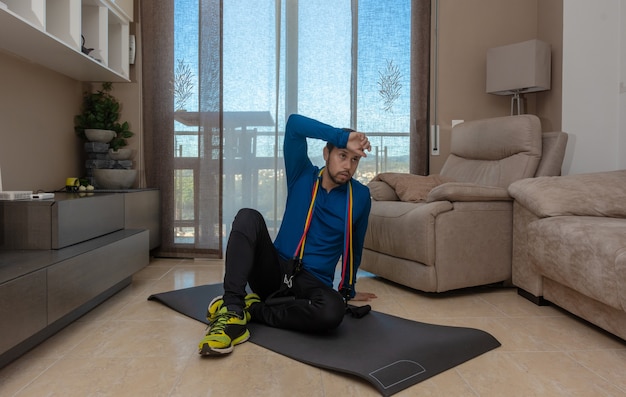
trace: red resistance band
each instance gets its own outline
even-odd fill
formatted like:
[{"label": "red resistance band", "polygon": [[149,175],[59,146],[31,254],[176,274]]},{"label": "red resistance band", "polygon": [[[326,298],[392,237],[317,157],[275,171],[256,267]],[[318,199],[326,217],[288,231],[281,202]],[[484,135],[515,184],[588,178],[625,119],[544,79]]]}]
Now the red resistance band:
[{"label": "red resistance band", "polygon": [[[339,286],[339,290],[346,300],[350,299],[354,284],[354,269],[352,236],[353,206],[352,182],[348,181],[348,193],[346,199],[346,212],[345,216],[346,220],[344,244],[344,249],[342,257],[342,277]],[[312,219],[316,199],[324,167],[320,172],[312,190],[312,197],[304,227],[304,231],[294,254],[294,258],[298,258],[298,262],[302,263],[306,238]]]}]

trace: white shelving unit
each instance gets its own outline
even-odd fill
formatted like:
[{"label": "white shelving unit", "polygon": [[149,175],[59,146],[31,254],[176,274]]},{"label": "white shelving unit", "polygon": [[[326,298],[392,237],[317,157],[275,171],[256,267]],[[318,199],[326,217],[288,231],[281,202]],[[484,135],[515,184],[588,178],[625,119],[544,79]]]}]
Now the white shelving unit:
[{"label": "white shelving unit", "polygon": [[[0,50],[6,51],[80,81],[96,81],[129,82],[129,24],[132,19],[115,0],[0,0]],[[85,48],[94,48],[88,55],[81,51],[83,36]]]}]

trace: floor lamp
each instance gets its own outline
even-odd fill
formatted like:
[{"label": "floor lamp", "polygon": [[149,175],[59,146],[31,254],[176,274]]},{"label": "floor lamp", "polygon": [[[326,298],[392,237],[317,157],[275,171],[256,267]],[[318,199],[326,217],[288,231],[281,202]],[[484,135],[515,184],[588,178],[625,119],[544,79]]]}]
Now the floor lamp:
[{"label": "floor lamp", "polygon": [[549,44],[539,40],[535,39],[519,43],[487,49],[486,62],[486,93],[498,95],[512,95],[511,102],[511,115],[524,113],[523,99],[522,94],[549,90],[551,78],[551,48]]}]

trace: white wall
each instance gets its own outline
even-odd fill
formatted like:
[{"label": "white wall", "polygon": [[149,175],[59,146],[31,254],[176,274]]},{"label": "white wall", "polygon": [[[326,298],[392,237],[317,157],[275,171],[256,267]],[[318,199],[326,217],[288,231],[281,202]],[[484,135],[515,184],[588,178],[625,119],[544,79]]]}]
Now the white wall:
[{"label": "white wall", "polygon": [[563,174],[573,174],[621,169],[626,167],[626,82],[625,40],[622,40],[625,28],[623,24],[626,5],[626,0],[563,0],[563,80],[562,129],[570,134],[567,152],[563,168]]}]

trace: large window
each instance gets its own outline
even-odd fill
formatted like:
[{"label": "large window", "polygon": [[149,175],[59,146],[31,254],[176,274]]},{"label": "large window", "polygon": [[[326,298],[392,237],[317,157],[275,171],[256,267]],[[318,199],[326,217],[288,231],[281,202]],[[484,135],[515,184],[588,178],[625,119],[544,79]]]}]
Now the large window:
[{"label": "large window", "polygon": [[[219,7],[209,12],[201,0],[175,0],[173,77],[171,86],[174,96],[174,226],[175,245],[195,245],[210,233],[223,240],[235,213],[240,207],[253,207],[263,213],[271,230],[275,232],[281,220],[285,191],[282,167],[282,139],[286,117],[296,112],[339,127],[349,127],[368,134],[373,146],[372,153],[360,163],[357,179],[365,183],[382,171],[409,172],[411,0],[319,0],[311,1],[283,0],[224,0]],[[207,166],[221,171],[221,208],[210,209],[219,212],[221,226],[210,230],[203,229],[203,211],[207,205],[201,186],[209,174],[203,171]],[[220,46],[211,47],[204,43],[208,20],[219,18]],[[309,145],[310,158],[322,166],[322,142],[311,141]],[[206,64],[207,53],[221,47],[220,62]],[[202,104],[206,96],[219,99],[219,106]]]}]

